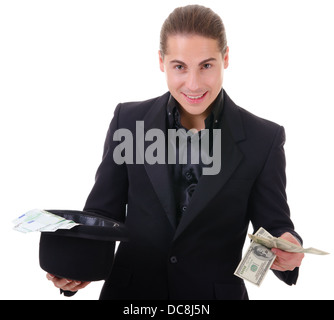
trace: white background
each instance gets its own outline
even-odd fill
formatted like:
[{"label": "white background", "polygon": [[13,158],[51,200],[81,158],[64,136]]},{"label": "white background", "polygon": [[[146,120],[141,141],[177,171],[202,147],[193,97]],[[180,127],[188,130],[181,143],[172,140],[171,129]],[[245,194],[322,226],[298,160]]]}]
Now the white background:
[{"label": "white background", "polygon": [[[95,172],[101,159],[105,135],[115,107],[120,102],[149,99],[167,92],[164,74],[159,71],[158,63],[159,31],[164,20],[175,7],[192,3],[180,0],[156,1],[95,1],[54,0],[32,1],[0,0],[0,137],[1,141],[0,192],[1,197],[0,252],[0,299],[64,299],[45,277],[45,272],[40,269],[38,259],[39,233],[21,234],[12,230],[11,220],[32,208],[82,209],[88,194],[93,185]],[[250,299],[333,299],[334,244],[333,215],[334,182],[333,126],[332,110],[334,106],[333,89],[334,61],[333,30],[333,1],[329,0],[213,0],[200,3],[212,8],[224,19],[230,50],[230,65],[225,74],[224,87],[232,99],[239,105],[258,115],[284,125],[287,137],[286,148],[288,187],[288,199],[296,229],[303,236],[305,246],[312,246],[331,252],[330,256],[305,256],[297,286],[289,287],[269,273],[260,289],[247,283]],[[92,284],[71,299],[97,299],[103,282]]]}]

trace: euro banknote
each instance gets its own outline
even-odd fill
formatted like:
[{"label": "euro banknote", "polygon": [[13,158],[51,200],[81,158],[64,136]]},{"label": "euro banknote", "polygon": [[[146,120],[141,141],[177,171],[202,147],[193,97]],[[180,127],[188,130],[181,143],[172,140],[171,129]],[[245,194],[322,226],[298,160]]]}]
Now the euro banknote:
[{"label": "euro banknote", "polygon": [[68,220],[60,216],[51,213],[45,210],[34,209],[25,213],[13,221],[14,225],[13,229],[20,232],[25,233],[37,231],[46,232],[53,232],[59,229],[70,229],[80,224],[78,224],[71,220]]}]

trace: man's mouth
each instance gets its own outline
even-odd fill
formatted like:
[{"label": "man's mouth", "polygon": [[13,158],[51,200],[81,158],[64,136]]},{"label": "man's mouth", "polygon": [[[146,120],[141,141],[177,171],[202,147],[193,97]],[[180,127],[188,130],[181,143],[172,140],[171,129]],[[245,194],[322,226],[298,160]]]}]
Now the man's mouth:
[{"label": "man's mouth", "polygon": [[203,97],[205,93],[204,94],[197,96],[195,96],[185,95],[189,98],[195,100],[195,99],[199,99]]},{"label": "man's mouth", "polygon": [[189,102],[196,103],[201,102],[204,98],[206,96],[207,92],[204,93],[200,95],[190,95],[183,93],[183,94]]}]

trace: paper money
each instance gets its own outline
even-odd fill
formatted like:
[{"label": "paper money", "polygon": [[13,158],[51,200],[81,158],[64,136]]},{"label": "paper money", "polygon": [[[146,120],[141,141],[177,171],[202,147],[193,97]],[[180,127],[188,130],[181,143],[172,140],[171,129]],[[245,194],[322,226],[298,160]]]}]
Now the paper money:
[{"label": "paper money", "polygon": [[60,216],[51,213],[45,210],[33,209],[22,215],[13,221],[14,225],[13,229],[20,232],[25,233],[37,231],[46,232],[53,232],[59,229],[70,229],[80,224],[71,221],[73,220],[68,220]]},{"label": "paper money", "polygon": [[235,271],[235,275],[241,278],[249,281],[259,286],[260,286],[268,271],[275,260],[276,256],[270,249],[273,248],[277,248],[287,252],[310,253],[320,255],[326,255],[330,253],[313,248],[304,248],[286,240],[274,237],[262,227],[253,235],[248,235],[252,240],[252,242],[246,253]]},{"label": "paper money", "polygon": [[[260,286],[266,275],[271,266],[276,258],[276,256],[270,249],[263,245],[253,241],[247,251],[234,273],[235,275],[252,283],[258,286]],[[254,234],[258,236],[261,232],[261,239],[269,239],[274,238],[265,229],[261,228]]]},{"label": "paper money", "polygon": [[274,237],[270,235],[270,237],[263,237],[262,233],[266,232],[264,228],[260,228],[259,232],[255,235],[251,235],[251,234],[248,235],[252,240],[253,241],[259,244],[261,244],[268,248],[277,248],[287,252],[302,253],[307,253],[319,255],[327,255],[330,254],[326,252],[321,250],[310,247],[311,248],[304,248],[288,241],[283,239]]}]

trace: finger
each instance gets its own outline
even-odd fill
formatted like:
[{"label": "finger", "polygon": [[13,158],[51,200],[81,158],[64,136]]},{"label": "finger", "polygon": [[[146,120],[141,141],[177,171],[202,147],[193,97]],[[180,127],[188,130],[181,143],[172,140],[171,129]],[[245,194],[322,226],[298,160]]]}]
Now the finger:
[{"label": "finger", "polygon": [[55,276],[55,277],[50,280],[53,282],[54,286],[60,289],[68,291],[72,291],[74,287],[78,285],[78,283],[76,283],[72,280],[71,280],[64,278],[59,278]]},{"label": "finger", "polygon": [[272,248],[271,251],[278,257],[279,257],[284,260],[291,260],[295,254],[296,253],[292,253],[281,250],[276,248]]},{"label": "finger", "polygon": [[284,268],[277,263],[274,262],[271,267],[272,270],[282,271],[286,271],[285,268]]},{"label": "finger", "polygon": [[47,279],[51,281],[55,284],[56,283],[58,284],[60,280],[63,280],[63,278],[60,278],[52,274],[48,273],[47,272],[46,277]]},{"label": "finger", "polygon": [[276,263],[276,266],[282,269],[280,270],[283,271],[293,271],[296,267],[297,266],[290,265],[286,265],[278,263]]},{"label": "finger", "polygon": [[68,285],[72,283],[72,281],[68,279],[62,278],[54,277],[51,281],[54,283],[55,287],[65,290],[68,290],[65,288],[68,288]]},{"label": "finger", "polygon": [[49,273],[48,274],[47,272],[46,277],[48,280],[52,280],[55,276]]},{"label": "finger", "polygon": [[71,281],[65,285],[62,289],[68,291],[77,291],[77,289],[76,288],[82,283],[79,281]]},{"label": "finger", "polygon": [[77,281],[73,280],[63,287],[62,289],[68,291],[77,291],[86,287],[90,282],[81,281]]},{"label": "finger", "polygon": [[297,253],[284,251],[273,247],[271,251],[278,257],[283,260],[288,261],[300,261],[304,258],[304,254],[302,253]]},{"label": "finger", "polygon": [[70,291],[77,291],[86,287],[90,282],[86,281],[79,281],[71,280],[64,278],[59,278],[49,273],[47,273],[46,276],[48,280],[52,281],[55,286],[55,287],[59,288],[63,290]]},{"label": "finger", "polygon": [[291,266],[300,267],[302,261],[304,257],[304,254],[302,253],[292,253],[280,250],[281,249],[274,248],[273,247],[272,252],[278,257],[282,264],[290,265]]},{"label": "finger", "polygon": [[271,269],[281,271],[293,271],[296,267],[297,266],[285,264],[280,262],[279,259],[276,259],[273,264],[271,268]]},{"label": "finger", "polygon": [[288,271],[292,271],[296,268],[293,266],[282,266],[276,263],[274,264],[273,264],[271,268],[272,270],[283,271],[283,272]]},{"label": "finger", "polygon": [[74,290],[76,291],[84,288],[89,284],[91,283],[87,281],[85,281],[80,282],[79,280],[79,284],[72,290]]},{"label": "finger", "polygon": [[283,258],[277,255],[275,260],[274,263],[287,271],[291,271],[295,269],[296,267],[300,267],[304,255],[302,254],[293,253],[289,255],[285,255],[286,253],[287,252],[283,252]]}]

